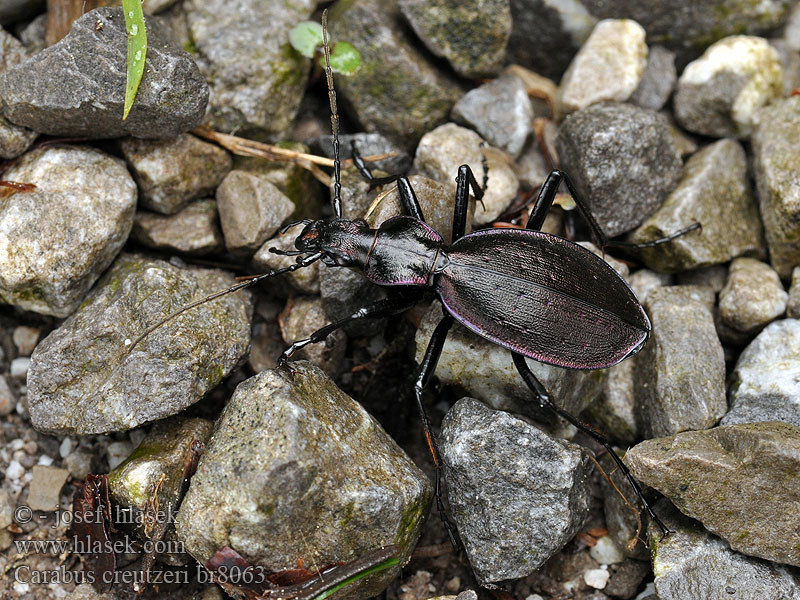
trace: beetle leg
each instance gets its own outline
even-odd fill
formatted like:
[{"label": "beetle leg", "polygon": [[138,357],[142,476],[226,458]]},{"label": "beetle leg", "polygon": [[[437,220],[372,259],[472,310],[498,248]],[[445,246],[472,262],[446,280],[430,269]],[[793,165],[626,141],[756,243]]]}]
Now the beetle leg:
[{"label": "beetle leg", "polygon": [[391,176],[375,178],[358,150],[355,141],[351,141],[351,156],[357,169],[364,179],[365,179],[370,183],[369,192],[378,186],[393,182],[397,179],[397,176]]},{"label": "beetle leg", "polygon": [[[452,243],[463,237],[466,228],[467,214],[469,203],[469,188],[471,187],[474,195],[478,201],[482,199],[484,192],[478,185],[471,168],[465,164],[459,167],[456,179],[457,187],[456,191],[453,224]],[[484,184],[488,176],[485,170]]]},{"label": "beetle leg", "polygon": [[397,177],[397,187],[400,199],[406,214],[415,218],[425,223],[424,215],[415,193],[409,181],[405,176]]},{"label": "beetle leg", "polygon": [[553,402],[548,392],[531,371],[527,364],[523,355],[516,353],[512,353],[514,364],[528,387],[533,391],[542,407],[549,409],[592,437],[604,447],[629,482],[651,518],[660,528],[664,536],[671,533],[654,511],[643,495],[641,488],[638,483],[633,477],[630,471],[613,449],[601,432],[571,415]]},{"label": "beetle leg", "polygon": [[317,330],[308,338],[296,341],[282,353],[278,361],[278,366],[284,366],[294,353],[307,345],[323,341],[332,333],[353,321],[361,319],[379,318],[392,315],[408,309],[418,303],[422,295],[422,291],[409,293],[399,293],[392,297],[374,302],[359,309],[347,317],[343,318]]},{"label": "beetle leg", "polygon": [[454,321],[452,316],[446,313],[434,330],[421,363],[419,373],[414,387],[417,404],[423,426],[425,437],[434,462],[435,472],[435,497],[439,514],[454,549],[460,548],[452,525],[447,517],[441,493],[441,474],[442,462],[434,434],[423,404],[423,391],[435,369],[442,351],[448,332]]}]

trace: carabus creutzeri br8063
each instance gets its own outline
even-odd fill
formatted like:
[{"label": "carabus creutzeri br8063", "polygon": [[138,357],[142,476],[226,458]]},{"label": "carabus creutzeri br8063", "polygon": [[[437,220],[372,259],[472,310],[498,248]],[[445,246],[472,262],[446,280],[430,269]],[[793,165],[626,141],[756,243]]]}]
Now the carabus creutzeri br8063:
[{"label": "carabus creutzeri br8063", "polygon": [[[649,318],[627,283],[602,259],[574,242],[539,231],[563,181],[601,247],[625,245],[635,248],[665,243],[700,226],[696,224],[669,236],[640,246],[609,242],[564,172],[552,171],[541,188],[525,229],[486,229],[465,235],[470,188],[478,200],[484,195],[468,165],[458,168],[452,241],[449,246],[426,222],[408,178],[397,177],[398,190],[406,215],[391,218],[374,230],[362,219],[342,219],[339,147],[339,119],[329,59],[325,18],[323,14],[324,49],[330,102],[334,153],[333,218],[293,223],[283,229],[305,225],[295,242],[297,261],[293,266],[260,275],[180,309],[144,333],[139,339],[171,318],[195,306],[282,273],[298,270],[319,260],[328,266],[359,268],[372,283],[390,288],[390,295],[314,332],[310,337],[293,343],[281,356],[278,364],[284,367],[294,352],[306,345],[323,341],[328,335],[352,321],[383,317],[404,311],[419,302],[426,290],[433,291],[441,301],[445,311],[429,342],[416,379],[415,395],[427,441],[436,467],[436,497],[440,512],[444,515],[440,491],[440,459],[432,429],[422,402],[423,389],[434,372],[448,333],[454,321],[511,352],[516,367],[538,403],[562,417],[601,443],[628,479],[650,515],[665,534],[667,530],[642,495],[636,481],[600,432],[561,409],[527,366],[525,357],[561,367],[586,370],[610,367],[641,350],[651,330]],[[356,155],[356,162],[364,175],[370,176],[365,164]],[[454,545],[453,531],[443,516]]]}]

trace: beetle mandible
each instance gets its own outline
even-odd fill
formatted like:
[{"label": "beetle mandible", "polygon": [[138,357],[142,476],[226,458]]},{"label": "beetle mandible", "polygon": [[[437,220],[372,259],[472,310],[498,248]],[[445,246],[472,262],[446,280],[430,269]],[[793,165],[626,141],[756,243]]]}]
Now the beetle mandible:
[{"label": "beetle mandible", "polygon": [[[643,496],[640,487],[602,433],[560,408],[526,364],[525,357],[560,367],[586,370],[610,367],[641,350],[651,330],[648,317],[628,284],[601,258],[571,241],[539,231],[560,187],[564,183],[601,247],[620,246],[639,248],[665,243],[700,226],[695,224],[666,237],[644,244],[610,243],[567,176],[559,170],[551,171],[540,190],[525,229],[484,229],[465,235],[470,189],[478,201],[484,194],[468,165],[460,166],[457,173],[452,243],[448,245],[426,222],[412,186],[404,175],[395,180],[406,215],[390,218],[374,230],[363,220],[342,218],[339,144],[339,117],[331,69],[326,10],[322,16],[325,69],[330,104],[334,157],[333,218],[291,223],[282,229],[283,233],[298,225],[305,225],[295,242],[296,251],[272,251],[299,257],[291,266],[252,277],[246,281],[181,308],[147,330],[129,346],[130,350],[151,331],[186,310],[282,273],[294,271],[320,261],[331,267],[354,267],[373,283],[389,288],[390,295],[314,332],[310,337],[294,342],[280,357],[278,364],[283,368],[294,353],[308,344],[321,342],[338,329],[355,320],[386,317],[409,309],[420,301],[426,289],[435,292],[443,306],[443,316],[436,327],[420,365],[414,388],[423,430],[436,468],[435,494],[439,510],[453,545],[457,545],[440,493],[441,461],[434,434],[423,404],[423,390],[433,374],[451,326],[457,321],[482,337],[510,350],[517,370],[541,407],[552,411],[602,444],[630,483],[647,511],[665,535],[669,532]],[[363,175],[372,179],[364,161],[354,152],[354,161]]]}]

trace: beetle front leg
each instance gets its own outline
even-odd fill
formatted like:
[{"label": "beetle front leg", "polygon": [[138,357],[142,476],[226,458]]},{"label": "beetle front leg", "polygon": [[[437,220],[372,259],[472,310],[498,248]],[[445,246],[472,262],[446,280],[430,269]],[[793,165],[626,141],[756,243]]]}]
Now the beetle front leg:
[{"label": "beetle front leg", "polygon": [[589,435],[604,447],[629,482],[651,518],[660,528],[664,536],[669,535],[671,532],[656,514],[643,495],[641,488],[638,483],[633,477],[630,471],[613,449],[601,432],[573,416],[554,403],[549,393],[529,368],[523,355],[512,352],[513,361],[517,369],[527,386],[534,392],[541,407],[549,409],[582,431]]},{"label": "beetle front leg", "polygon": [[[474,195],[478,201],[482,199],[484,192],[478,184],[471,169],[468,165],[464,164],[459,167],[458,173],[456,179],[457,188],[456,190],[455,203],[452,233],[452,243],[461,238],[465,233],[467,222],[467,216],[469,201],[469,188],[471,187]],[[484,165],[485,170],[484,185],[488,177],[486,170],[486,165]]]}]

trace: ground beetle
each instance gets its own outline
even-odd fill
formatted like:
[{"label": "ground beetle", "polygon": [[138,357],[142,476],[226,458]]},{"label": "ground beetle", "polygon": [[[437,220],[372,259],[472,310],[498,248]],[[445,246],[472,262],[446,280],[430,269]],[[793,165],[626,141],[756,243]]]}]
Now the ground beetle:
[{"label": "ground beetle", "polygon": [[[295,342],[280,356],[279,365],[284,367],[294,352],[309,344],[323,341],[331,333],[354,320],[384,317],[404,311],[419,302],[427,289],[437,293],[445,311],[429,342],[415,384],[416,401],[436,470],[435,492],[439,511],[455,547],[455,536],[446,517],[440,492],[441,462],[433,432],[423,405],[423,390],[433,373],[454,320],[481,336],[510,350],[515,366],[540,405],[556,413],[603,445],[631,484],[650,515],[665,534],[669,532],[642,495],[640,487],[602,433],[559,408],[526,364],[525,357],[561,367],[586,370],[610,367],[641,350],[652,328],[646,313],[627,283],[601,258],[572,241],[539,231],[563,181],[601,247],[622,246],[637,248],[664,243],[699,227],[699,223],[656,241],[636,245],[609,241],[564,172],[552,170],[540,191],[525,229],[484,229],[465,235],[470,188],[478,201],[484,194],[468,165],[458,168],[452,240],[450,246],[426,223],[417,199],[407,177],[397,177],[398,193],[407,216],[396,216],[372,230],[363,219],[342,219],[339,147],[339,118],[329,59],[326,16],[323,12],[323,46],[330,103],[334,154],[333,218],[291,223],[282,229],[305,225],[295,242],[297,250],[277,253],[299,256],[292,266],[260,275],[180,309],[146,331],[131,347],[160,325],[188,309],[279,274],[298,270],[320,260],[328,266],[358,268],[373,283],[390,288],[389,297],[361,308],[349,316],[321,328],[306,339]],[[355,153],[354,161],[364,176],[373,179],[363,160]]]}]

